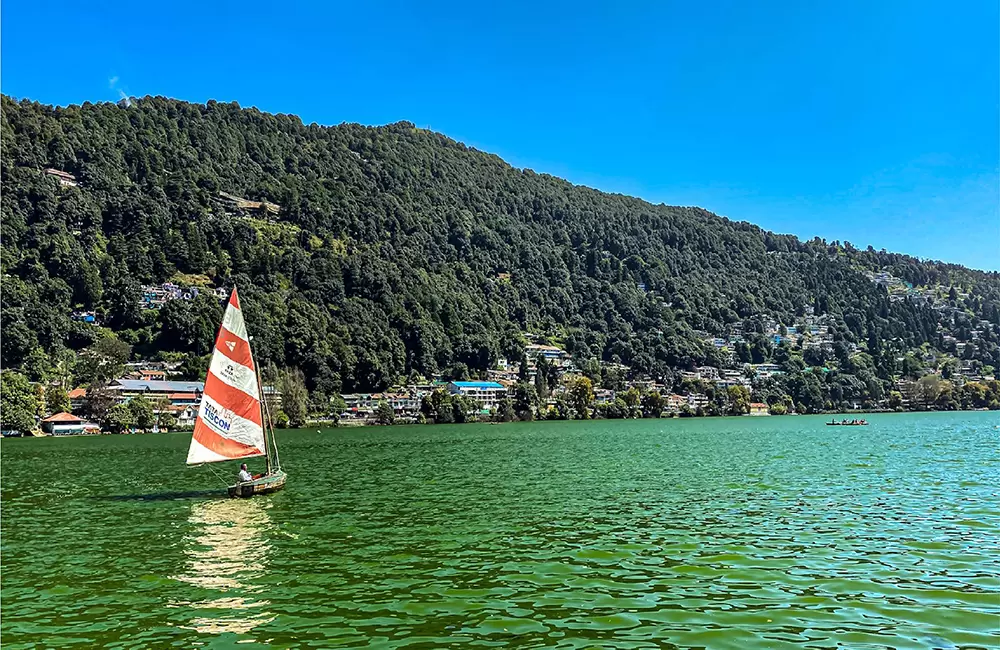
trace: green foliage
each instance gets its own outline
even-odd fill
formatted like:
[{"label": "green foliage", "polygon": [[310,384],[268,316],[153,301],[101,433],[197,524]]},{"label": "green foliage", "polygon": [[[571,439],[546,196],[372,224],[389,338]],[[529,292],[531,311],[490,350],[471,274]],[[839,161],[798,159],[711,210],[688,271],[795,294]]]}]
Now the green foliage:
[{"label": "green foliage", "polygon": [[45,394],[45,403],[47,414],[50,415],[62,412],[68,412],[71,406],[67,391],[60,386],[56,385],[47,387]]},{"label": "green foliage", "polygon": [[39,406],[35,390],[24,376],[12,371],[5,371],[0,376],[0,427],[5,431],[17,431],[26,434],[35,428],[35,419]]},{"label": "green foliage", "polygon": [[290,419],[288,415],[282,410],[278,410],[274,415],[273,424],[275,428],[281,429],[285,429],[289,428],[290,424]]},{"label": "green foliage", "polygon": [[620,419],[630,417],[631,413],[631,409],[622,398],[616,398],[611,404],[601,404],[595,407],[596,414],[601,418],[610,419]]},{"label": "green foliage", "polygon": [[501,401],[496,417],[500,422],[512,422],[516,417],[513,400],[508,397],[504,397]]},{"label": "green foliage", "polygon": [[[184,352],[184,376],[201,376],[222,312],[210,292],[145,312],[139,309],[140,286],[175,279],[203,286],[239,287],[260,367],[298,368],[308,391],[325,396],[346,392],[385,390],[408,374],[481,377],[502,357],[521,360],[523,331],[563,345],[593,384],[624,391],[627,380],[644,375],[671,382],[679,370],[720,363],[721,353],[700,332],[721,336],[740,324],[747,335],[733,352],[741,362],[775,361],[790,373],[779,388],[810,412],[852,400],[881,400],[900,371],[917,380],[923,362],[911,353],[922,346],[945,350],[945,331],[969,345],[953,357],[1000,368],[1000,275],[817,239],[805,242],[693,208],[669,207],[571,185],[557,178],[511,167],[497,158],[403,122],[382,127],[305,125],[295,116],[265,114],[230,103],[191,104],[159,97],[140,98],[127,107],[103,104],[59,108],[3,97],[0,113],[0,209],[1,271],[5,273],[0,364],[40,381],[55,374],[62,354],[93,350],[107,337],[100,327],[70,320],[73,309],[94,309],[121,343],[141,357]],[[835,346],[795,350],[773,345],[759,325],[766,314],[788,327],[799,322],[807,306],[830,317]],[[916,286],[941,285],[954,311],[937,310],[914,299],[895,300],[863,273],[883,269]],[[101,384],[119,368],[120,348],[103,359],[80,356],[83,383]],[[281,204],[279,215],[255,214],[220,204],[219,191]],[[546,400],[559,382],[558,369],[539,359],[534,399]],[[81,187],[63,188],[40,170],[50,166],[76,174]],[[847,344],[862,347],[872,363],[854,367]],[[512,406],[520,418],[538,405],[525,394]],[[465,418],[468,410],[449,401],[449,415],[435,412],[435,419]],[[821,378],[804,369],[807,362],[837,370]],[[557,401],[554,416],[563,418],[580,406]],[[294,422],[304,420],[296,402],[288,412]],[[957,388],[947,403],[963,403]],[[708,407],[719,412],[724,396]]]},{"label": "green foliage", "polygon": [[658,391],[651,391],[642,397],[642,412],[645,417],[654,417],[659,418],[668,404]]},{"label": "green foliage", "polygon": [[729,405],[729,415],[743,415],[749,413],[751,400],[749,389],[742,385],[735,386],[730,386],[727,390],[727,394]]},{"label": "green foliage", "polygon": [[330,414],[335,424],[339,424],[342,414],[347,410],[347,404],[341,395],[337,394],[332,397],[330,401]]},{"label": "green foliage", "polygon": [[568,384],[567,388],[569,399],[578,419],[589,419],[590,415],[590,407],[594,400],[593,384],[589,378],[585,376],[578,376],[571,380]]},{"label": "green foliage", "polygon": [[106,420],[108,412],[116,403],[115,396],[102,385],[95,385],[88,388],[84,402],[86,409],[85,415],[90,419],[96,423],[103,424]]},{"label": "green foliage", "polygon": [[280,375],[279,384],[279,390],[281,394],[281,409],[288,418],[287,426],[300,427],[304,425],[307,417],[307,407],[308,395],[302,371],[296,368],[284,370]]},{"label": "green foliage", "polygon": [[103,429],[112,433],[120,434],[136,426],[136,421],[133,413],[128,404],[117,404],[107,410],[103,418],[100,422]]},{"label": "green foliage", "polygon": [[383,425],[391,425],[395,420],[395,414],[392,408],[385,400],[380,400],[377,405],[374,414],[376,422]]},{"label": "green foliage", "polygon": [[139,429],[146,430],[151,429],[156,423],[156,418],[151,404],[148,400],[141,396],[137,396],[128,401],[127,405],[132,417],[133,425]]},{"label": "green foliage", "polygon": [[112,336],[101,339],[82,352],[78,377],[81,383],[92,384],[102,384],[119,377],[123,374],[125,365],[131,354],[131,346]]},{"label": "green foliage", "polygon": [[525,380],[519,381],[515,388],[515,394],[513,407],[515,412],[515,416],[520,420],[529,421],[533,419],[535,409],[538,403],[538,398],[534,387]]},{"label": "green foliage", "polygon": [[423,398],[421,411],[425,418],[439,424],[460,423],[476,420],[480,408],[479,403],[472,399],[458,395],[452,395],[439,388]]},{"label": "green foliage", "polygon": [[622,398],[625,403],[629,408],[633,409],[638,407],[641,400],[641,394],[637,387],[631,387],[623,393]]}]

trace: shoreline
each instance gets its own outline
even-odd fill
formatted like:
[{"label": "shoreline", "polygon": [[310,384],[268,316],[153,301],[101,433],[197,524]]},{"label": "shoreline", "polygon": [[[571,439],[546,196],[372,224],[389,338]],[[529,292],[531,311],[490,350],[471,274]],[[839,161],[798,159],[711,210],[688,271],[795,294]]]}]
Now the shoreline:
[{"label": "shoreline", "polygon": [[[691,420],[733,418],[756,418],[772,417],[781,418],[799,416],[809,417],[847,415],[861,416],[895,414],[915,414],[992,412],[987,408],[973,409],[933,410],[878,410],[856,411],[828,411],[819,413],[803,414],[796,413],[779,415],[761,414],[685,416],[674,414],[668,417],[592,418],[585,420],[572,418],[556,419],[512,420],[508,421],[496,420],[476,420],[458,423],[437,423],[430,421],[422,423],[410,420],[383,424],[373,422],[355,421],[334,423],[330,421],[309,421],[301,427],[291,427],[280,430],[299,431],[314,428],[321,430],[328,429],[377,428],[383,427],[407,426],[487,424],[492,425],[524,423],[586,421],[596,422],[601,421],[611,422],[618,421],[651,420]],[[56,435],[52,434],[34,435],[30,433],[19,436],[2,436],[6,438],[76,438],[110,436],[190,434],[194,429],[175,429],[170,431],[123,433],[80,433]],[[992,411],[1000,413],[999,409]]]}]

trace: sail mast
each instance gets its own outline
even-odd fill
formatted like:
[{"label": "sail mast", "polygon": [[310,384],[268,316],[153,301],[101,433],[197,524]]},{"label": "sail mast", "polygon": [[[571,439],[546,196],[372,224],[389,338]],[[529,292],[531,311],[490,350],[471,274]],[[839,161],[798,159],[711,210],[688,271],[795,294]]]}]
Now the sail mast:
[{"label": "sail mast", "polygon": [[[262,382],[259,367],[255,360],[254,365],[257,378],[257,382],[260,389],[260,394],[262,413],[264,420],[263,424],[264,444],[266,463],[266,473],[271,474],[271,460],[270,447],[267,443],[269,426],[272,430],[270,435],[273,439],[273,427],[270,427],[270,418],[269,409],[267,403],[267,398],[264,392],[264,386]],[[253,357],[252,341],[250,345],[251,353]]]}]

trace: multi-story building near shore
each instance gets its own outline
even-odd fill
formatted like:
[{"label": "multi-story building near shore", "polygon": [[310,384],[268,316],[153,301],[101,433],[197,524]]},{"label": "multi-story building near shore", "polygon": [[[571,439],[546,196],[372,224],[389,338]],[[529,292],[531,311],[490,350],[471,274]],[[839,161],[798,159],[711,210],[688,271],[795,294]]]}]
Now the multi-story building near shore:
[{"label": "multi-story building near shore", "polygon": [[374,418],[374,411],[379,401],[373,397],[376,394],[364,393],[355,393],[353,394],[342,394],[341,396],[345,403],[345,409],[343,413],[339,414],[342,418],[347,419],[367,420]]},{"label": "multi-story building near shore", "polygon": [[199,401],[204,391],[204,382],[133,379],[120,379],[112,381],[106,389],[117,396],[121,402],[134,397],[141,396],[151,401],[155,401],[159,399],[169,399],[171,394],[196,394]]},{"label": "multi-story building near shore", "polygon": [[687,396],[688,405],[692,409],[704,408],[708,406],[708,398],[706,395],[699,393],[692,393]]},{"label": "multi-story building near shore", "polygon": [[379,401],[385,401],[393,410],[395,417],[399,418],[410,419],[417,418],[420,412],[421,398],[414,393],[404,392],[390,393],[377,394],[371,396]]},{"label": "multi-story building near shore", "polygon": [[340,395],[345,403],[345,410],[337,415],[344,419],[369,421],[374,420],[376,408],[380,402],[386,402],[393,410],[395,417],[406,419],[414,419],[419,416],[422,398],[423,394],[412,391],[407,392],[361,393]]},{"label": "multi-story building near shore", "polygon": [[484,411],[496,410],[500,407],[500,402],[506,395],[506,388],[497,382],[485,381],[453,381],[447,384],[447,390],[449,394],[471,398],[479,403]]}]

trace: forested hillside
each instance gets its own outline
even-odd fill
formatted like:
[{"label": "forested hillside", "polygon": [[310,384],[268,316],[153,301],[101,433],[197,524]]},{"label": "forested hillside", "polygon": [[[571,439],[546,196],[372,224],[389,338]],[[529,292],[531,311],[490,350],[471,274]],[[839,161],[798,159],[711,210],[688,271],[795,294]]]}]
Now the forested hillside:
[{"label": "forested hillside", "polygon": [[[40,380],[110,333],[132,346],[133,356],[208,353],[222,312],[215,296],[203,291],[195,300],[173,300],[159,310],[142,310],[140,286],[172,280],[208,287],[239,288],[259,357],[266,364],[303,370],[309,390],[320,395],[385,388],[410,375],[481,374],[501,357],[520,358],[526,332],[563,346],[582,367],[589,359],[624,364],[632,375],[674,381],[679,370],[724,363],[705,335],[723,336],[739,324],[756,363],[779,354],[761,325],[767,317],[790,328],[807,310],[829,317],[833,347],[813,362],[885,386],[903,372],[907,354],[950,353],[984,367],[1000,365],[1000,276],[951,265],[816,240],[805,242],[693,208],[663,206],[572,185],[560,179],[513,168],[497,157],[403,122],[382,127],[305,125],[295,116],[267,114],[226,103],[193,104],[157,97],[134,100],[131,105],[96,104],[58,108],[2,97],[2,364]],[[917,287],[940,288],[941,302],[894,299],[864,272],[884,271]],[[276,214],[229,203],[221,194],[277,204]],[[96,311],[97,324],[71,320],[74,311]],[[48,168],[72,174],[77,185],[61,184]]]}]

